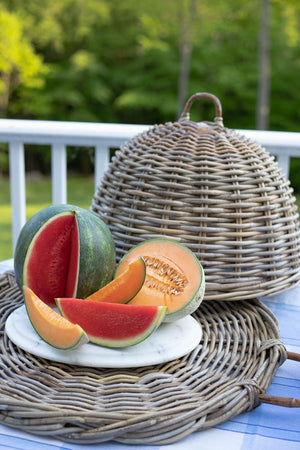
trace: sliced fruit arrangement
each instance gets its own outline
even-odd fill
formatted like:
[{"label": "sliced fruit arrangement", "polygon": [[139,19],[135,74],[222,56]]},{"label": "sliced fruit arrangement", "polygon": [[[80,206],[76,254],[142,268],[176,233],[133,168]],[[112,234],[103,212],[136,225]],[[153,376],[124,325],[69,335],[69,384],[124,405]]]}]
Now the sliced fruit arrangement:
[{"label": "sliced fruit arrangement", "polygon": [[19,235],[14,256],[14,268],[17,283],[21,289],[25,285],[31,288],[39,298],[49,304],[55,304],[55,297],[74,297],[85,298],[111,281],[115,270],[115,246],[110,230],[102,220],[95,214],[85,209],[71,205],[52,205],[41,210],[34,215],[26,222]]},{"label": "sliced fruit arrangement", "polygon": [[142,257],[138,257],[137,259],[130,263],[122,274],[115,278],[109,283],[85,299],[86,300],[102,301],[112,303],[127,303],[137,294],[142,287],[146,276],[146,265]]},{"label": "sliced fruit arrangement", "polygon": [[[34,328],[44,341],[55,347],[62,349],[72,349],[89,341],[99,345],[116,348],[132,346],[142,341],[152,334],[163,321],[174,321],[194,312],[203,299],[205,287],[204,271],[196,256],[185,246],[173,240],[164,238],[148,240],[131,249],[122,259],[115,272],[115,247],[110,230],[99,217],[87,210],[71,205],[54,205],[41,210],[29,219],[22,229],[18,239],[14,256],[16,281],[23,290],[27,313]],[[56,312],[49,305],[58,305],[61,315]]]},{"label": "sliced fruit arrangement", "polygon": [[28,316],[33,327],[43,340],[52,346],[63,350],[74,349],[88,342],[88,338],[86,334],[80,326],[71,322],[56,312],[48,305],[44,302],[28,287],[25,285],[23,289],[25,304]]},{"label": "sliced fruit arrangement", "polygon": [[205,281],[204,272],[202,266],[192,251],[185,246],[173,240],[161,238],[162,239],[151,239],[144,242],[131,249],[122,259],[119,264],[116,271],[115,276],[118,277],[127,270],[131,263],[139,257],[142,257],[146,264],[146,278],[142,287],[134,298],[130,300],[129,305],[146,305],[167,306],[168,309],[164,321],[174,321],[194,312],[200,304],[204,296],[205,286]]},{"label": "sliced fruit arrangement", "polygon": [[167,306],[149,306],[108,303],[90,300],[83,300],[72,298],[57,298],[56,303],[62,315],[71,322],[79,324],[85,331],[91,342],[103,346],[115,348],[126,347],[134,345],[144,340],[155,331],[162,321],[166,313]]}]

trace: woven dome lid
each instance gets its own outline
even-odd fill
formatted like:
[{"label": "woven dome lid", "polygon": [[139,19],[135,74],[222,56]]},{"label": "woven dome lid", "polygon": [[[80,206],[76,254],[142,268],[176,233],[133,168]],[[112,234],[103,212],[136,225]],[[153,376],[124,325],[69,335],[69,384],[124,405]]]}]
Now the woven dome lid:
[{"label": "woven dome lid", "polygon": [[[205,300],[242,300],[278,293],[298,284],[300,280],[299,222],[297,210],[289,181],[285,179],[273,156],[269,155],[261,146],[236,132],[223,126],[221,104],[213,94],[197,93],[189,99],[179,121],[154,126],[130,140],[116,153],[92,201],[91,209],[107,223],[114,237],[118,260],[131,248],[146,239],[165,236],[187,245],[196,255],[204,267],[206,279],[206,289]],[[214,122],[194,122],[189,119],[189,111],[194,99],[210,99],[215,103],[216,115]]]}]

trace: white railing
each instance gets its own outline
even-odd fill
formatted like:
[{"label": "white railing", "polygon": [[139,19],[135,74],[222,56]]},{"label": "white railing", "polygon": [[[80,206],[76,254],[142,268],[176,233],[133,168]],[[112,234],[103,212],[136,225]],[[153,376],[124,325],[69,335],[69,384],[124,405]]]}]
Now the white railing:
[{"label": "white railing", "polygon": [[[9,143],[9,164],[12,218],[12,244],[14,249],[19,232],[26,220],[25,173],[24,144],[42,144],[51,146],[52,201],[52,203],[67,203],[67,167],[66,146],[94,147],[95,151],[95,190],[108,165],[109,159],[109,148],[118,147],[129,139],[147,129],[149,125],[139,125],[65,122],[0,119],[0,143]],[[300,133],[247,130],[238,130],[238,132],[261,144],[272,154],[276,156],[284,174],[288,177],[290,160],[291,157],[300,157]]]}]

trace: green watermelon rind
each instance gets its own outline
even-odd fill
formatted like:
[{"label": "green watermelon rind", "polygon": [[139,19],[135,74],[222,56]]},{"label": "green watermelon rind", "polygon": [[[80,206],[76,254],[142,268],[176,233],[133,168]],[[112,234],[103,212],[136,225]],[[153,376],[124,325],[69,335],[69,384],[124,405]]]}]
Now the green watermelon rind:
[{"label": "green watermelon rind", "polygon": [[94,213],[78,206],[67,204],[58,204],[44,208],[35,214],[26,222],[21,231],[18,238],[14,255],[14,269],[16,281],[21,290],[26,282],[26,271],[27,263],[30,257],[30,252],[38,235],[41,231],[45,230],[48,224],[57,217],[66,214],[74,214],[77,220],[79,235],[79,241],[83,239],[87,242],[84,247],[79,245],[79,260],[77,278],[77,284],[74,295],[83,298],[91,294],[105,285],[112,279],[115,268],[115,258],[116,258],[114,241],[110,231],[106,224]]},{"label": "green watermelon rind", "polygon": [[76,297],[81,298],[85,298],[99,289],[103,287],[111,281],[114,273],[116,260],[115,245],[110,231],[106,224],[95,214],[91,212],[83,215],[79,212],[76,216],[79,233],[79,241],[84,240],[91,245],[80,247],[79,264],[78,285],[76,293]]},{"label": "green watermelon rind", "polygon": [[[129,347],[140,343],[150,336],[159,326],[162,323],[167,311],[167,306],[157,306],[157,313],[150,326],[145,329],[142,333],[136,335],[131,338],[123,339],[106,339],[92,335],[87,332],[82,325],[80,325],[83,329],[87,335],[90,342],[97,345],[110,348],[118,348]],[[62,316],[69,320],[70,320],[68,316],[64,311],[60,302],[60,298],[56,298],[55,300],[58,308]]]}]

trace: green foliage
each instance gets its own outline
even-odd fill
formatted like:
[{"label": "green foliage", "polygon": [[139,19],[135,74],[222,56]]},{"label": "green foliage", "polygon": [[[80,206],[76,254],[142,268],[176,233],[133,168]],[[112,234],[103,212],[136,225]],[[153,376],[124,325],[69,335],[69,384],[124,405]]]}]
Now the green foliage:
[{"label": "green foliage", "polygon": [[[192,48],[188,95],[201,91],[209,91],[219,96],[223,106],[225,125],[231,128],[254,128],[258,77],[258,37],[260,21],[260,1],[244,2],[237,0],[213,0],[209,2],[199,2],[195,0],[146,0],[142,2],[134,0],[45,0],[0,0],[0,98],[2,113],[5,117],[102,122],[131,123],[159,123],[176,119],[177,111],[180,57],[184,41],[188,40]],[[270,36],[271,46],[271,98],[270,129],[288,131],[298,130],[300,93],[298,86],[300,63],[300,3],[296,0],[270,0],[271,22]],[[214,113],[212,105],[207,102],[193,104],[192,115],[193,120],[211,120]]]},{"label": "green foliage", "polygon": [[[24,31],[24,27],[21,18],[15,14],[7,11],[0,6],[0,115],[4,116],[8,113],[10,100],[16,89],[19,85],[31,89],[41,89],[43,86],[43,78],[47,70],[40,56],[36,54],[35,50],[32,44],[26,37]],[[13,112],[15,105],[12,105]]]},{"label": "green foliage", "polygon": [[8,147],[8,145],[6,144],[1,144],[0,147],[0,176],[8,173],[9,169]]}]

